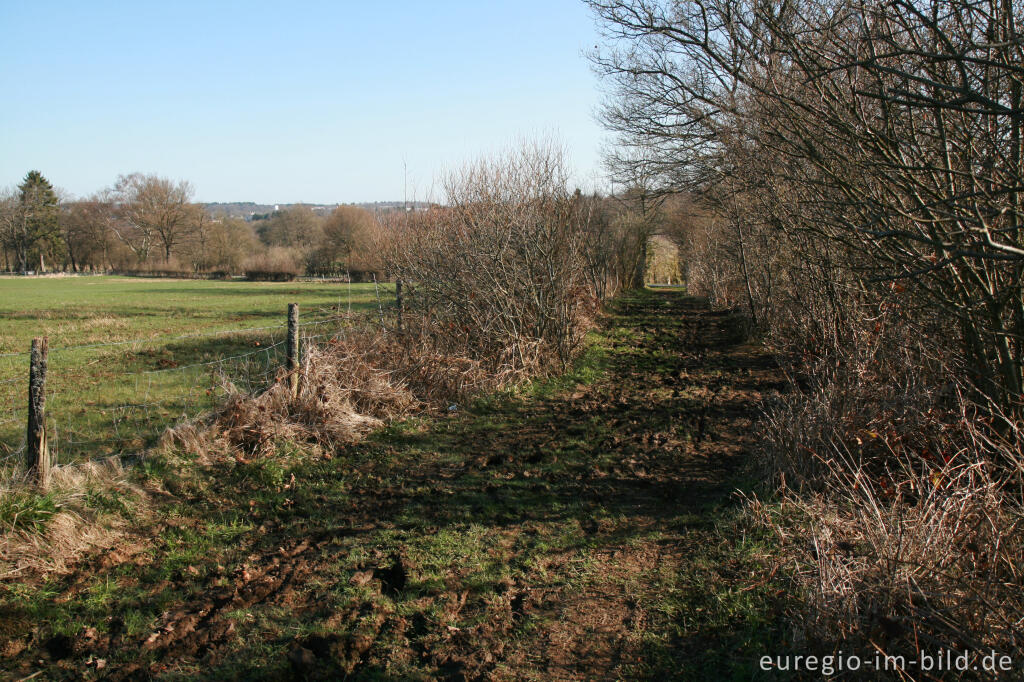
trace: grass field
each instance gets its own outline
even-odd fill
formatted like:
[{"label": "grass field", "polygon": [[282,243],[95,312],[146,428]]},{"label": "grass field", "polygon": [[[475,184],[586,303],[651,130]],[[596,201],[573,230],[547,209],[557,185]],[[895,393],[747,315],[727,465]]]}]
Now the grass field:
[{"label": "grass field", "polygon": [[[221,374],[251,389],[270,379],[282,362],[287,303],[299,302],[304,335],[325,334],[340,315],[372,311],[378,306],[374,285],[307,282],[286,283],[150,279],[110,277],[68,277],[64,278],[0,278],[0,461],[17,451],[24,439],[29,348],[33,337],[48,335],[50,347],[47,399],[51,441],[60,462],[123,452],[134,452],[152,442],[166,426],[206,409],[218,399]],[[392,293],[382,285],[380,295],[389,299]]]}]

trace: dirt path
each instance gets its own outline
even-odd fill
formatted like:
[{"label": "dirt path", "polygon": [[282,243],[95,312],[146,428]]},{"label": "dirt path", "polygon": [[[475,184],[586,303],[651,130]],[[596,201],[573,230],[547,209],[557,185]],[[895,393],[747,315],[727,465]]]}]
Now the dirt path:
[{"label": "dirt path", "polygon": [[378,679],[491,679],[750,678],[757,659],[774,638],[773,586],[759,558],[761,544],[735,517],[733,491],[743,486],[758,400],[782,384],[769,356],[741,342],[736,320],[673,292],[644,292],[621,300],[579,370],[526,396],[488,399],[439,419],[410,421],[325,460],[284,452],[280,458],[179,475],[159,531],[151,538],[99,558],[73,575],[43,584],[6,588],[6,624],[0,635],[0,666],[16,677],[44,670],[47,678],[174,679],[335,679],[341,676]]}]

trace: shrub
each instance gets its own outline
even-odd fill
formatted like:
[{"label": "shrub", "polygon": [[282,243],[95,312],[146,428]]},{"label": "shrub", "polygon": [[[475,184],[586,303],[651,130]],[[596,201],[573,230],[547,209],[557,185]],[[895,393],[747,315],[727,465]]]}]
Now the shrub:
[{"label": "shrub", "polygon": [[497,159],[480,161],[448,177],[444,183],[448,206],[410,215],[404,214],[394,223],[388,269],[406,284],[410,317],[417,317],[417,334],[430,336],[440,353],[462,355],[484,363],[490,371],[532,374],[566,366],[580,344],[597,301],[585,270],[586,213],[581,195],[568,191],[566,165],[561,151],[549,145],[531,145]]},{"label": "shrub", "polygon": [[289,272],[273,271],[254,269],[247,269],[245,273],[246,279],[252,281],[268,281],[277,282],[292,281],[297,277],[297,273]]},{"label": "shrub", "polygon": [[280,247],[272,247],[264,253],[248,257],[242,265],[247,279],[255,281],[290,281],[295,279],[300,272],[295,255],[288,249]]}]

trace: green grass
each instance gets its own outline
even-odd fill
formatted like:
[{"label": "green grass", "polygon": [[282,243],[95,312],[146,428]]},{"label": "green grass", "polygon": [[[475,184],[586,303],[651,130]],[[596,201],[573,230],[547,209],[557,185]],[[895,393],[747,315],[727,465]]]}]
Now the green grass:
[{"label": "green grass", "polygon": [[[257,388],[268,380],[283,362],[284,328],[238,333],[233,331],[283,326],[288,302],[299,303],[303,325],[347,313],[366,313],[378,307],[374,285],[307,282],[284,283],[187,280],[153,280],[117,277],[72,277],[64,278],[0,278],[0,461],[24,442],[28,355],[32,337],[48,336],[50,348],[47,399],[51,444],[61,462],[116,453],[135,452],[146,447],[168,426],[210,407],[221,397],[221,372],[246,388]],[[327,324],[314,324],[303,329],[311,337],[333,329]],[[382,284],[380,296],[390,298],[391,290]]]},{"label": "green grass", "polygon": [[[164,679],[451,679],[460,673],[454,661],[467,660],[466,676],[541,680],[567,677],[558,658],[570,657],[581,678],[759,680],[758,656],[781,647],[779,584],[767,573],[772,538],[746,518],[733,489],[746,486],[747,469],[721,470],[726,447],[708,443],[699,454],[683,443],[654,447],[643,436],[668,432],[697,407],[651,388],[685,371],[709,378],[718,368],[690,365],[686,355],[662,350],[662,342],[683,337],[676,310],[642,317],[659,299],[635,293],[631,308],[591,336],[587,350],[568,373],[465,405],[453,414],[419,416],[377,431],[361,444],[341,447],[328,458],[296,446],[262,458],[196,467],[187,453],[167,450],[146,459],[134,471],[174,494],[159,509],[145,544],[108,565],[83,567],[73,576],[0,582],[0,634],[33,647],[0,664],[0,669],[26,677],[39,667],[49,679],[80,679],[93,658],[103,658],[111,673],[139,663],[142,674]],[[324,635],[333,648],[308,671],[295,670],[289,652]],[[62,635],[81,645],[65,659],[45,653],[46,646]],[[384,585],[398,556],[406,576],[399,588]],[[146,648],[150,637],[162,637],[160,647]],[[174,636],[193,637],[195,642],[174,644]]]},{"label": "green grass", "polygon": [[0,532],[6,532],[12,530],[18,531],[41,532],[48,524],[50,520],[59,510],[59,506],[53,494],[39,494],[29,491],[6,492],[0,496]]}]

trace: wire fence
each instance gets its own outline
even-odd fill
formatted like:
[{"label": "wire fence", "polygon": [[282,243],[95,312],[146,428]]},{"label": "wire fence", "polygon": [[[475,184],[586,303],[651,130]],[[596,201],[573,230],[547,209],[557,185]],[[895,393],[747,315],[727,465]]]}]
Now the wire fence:
[{"label": "wire fence", "polygon": [[[281,325],[227,329],[165,337],[133,339],[50,349],[46,379],[46,420],[47,442],[52,464],[74,463],[96,458],[140,453],[155,444],[166,428],[195,417],[224,402],[228,392],[258,393],[269,387],[282,374],[286,364],[288,327],[283,310]],[[7,468],[25,459],[28,412],[29,352],[0,354],[0,466]],[[339,309],[320,310],[299,320],[298,329],[302,349],[343,334],[354,327],[372,324],[363,315]]]}]

